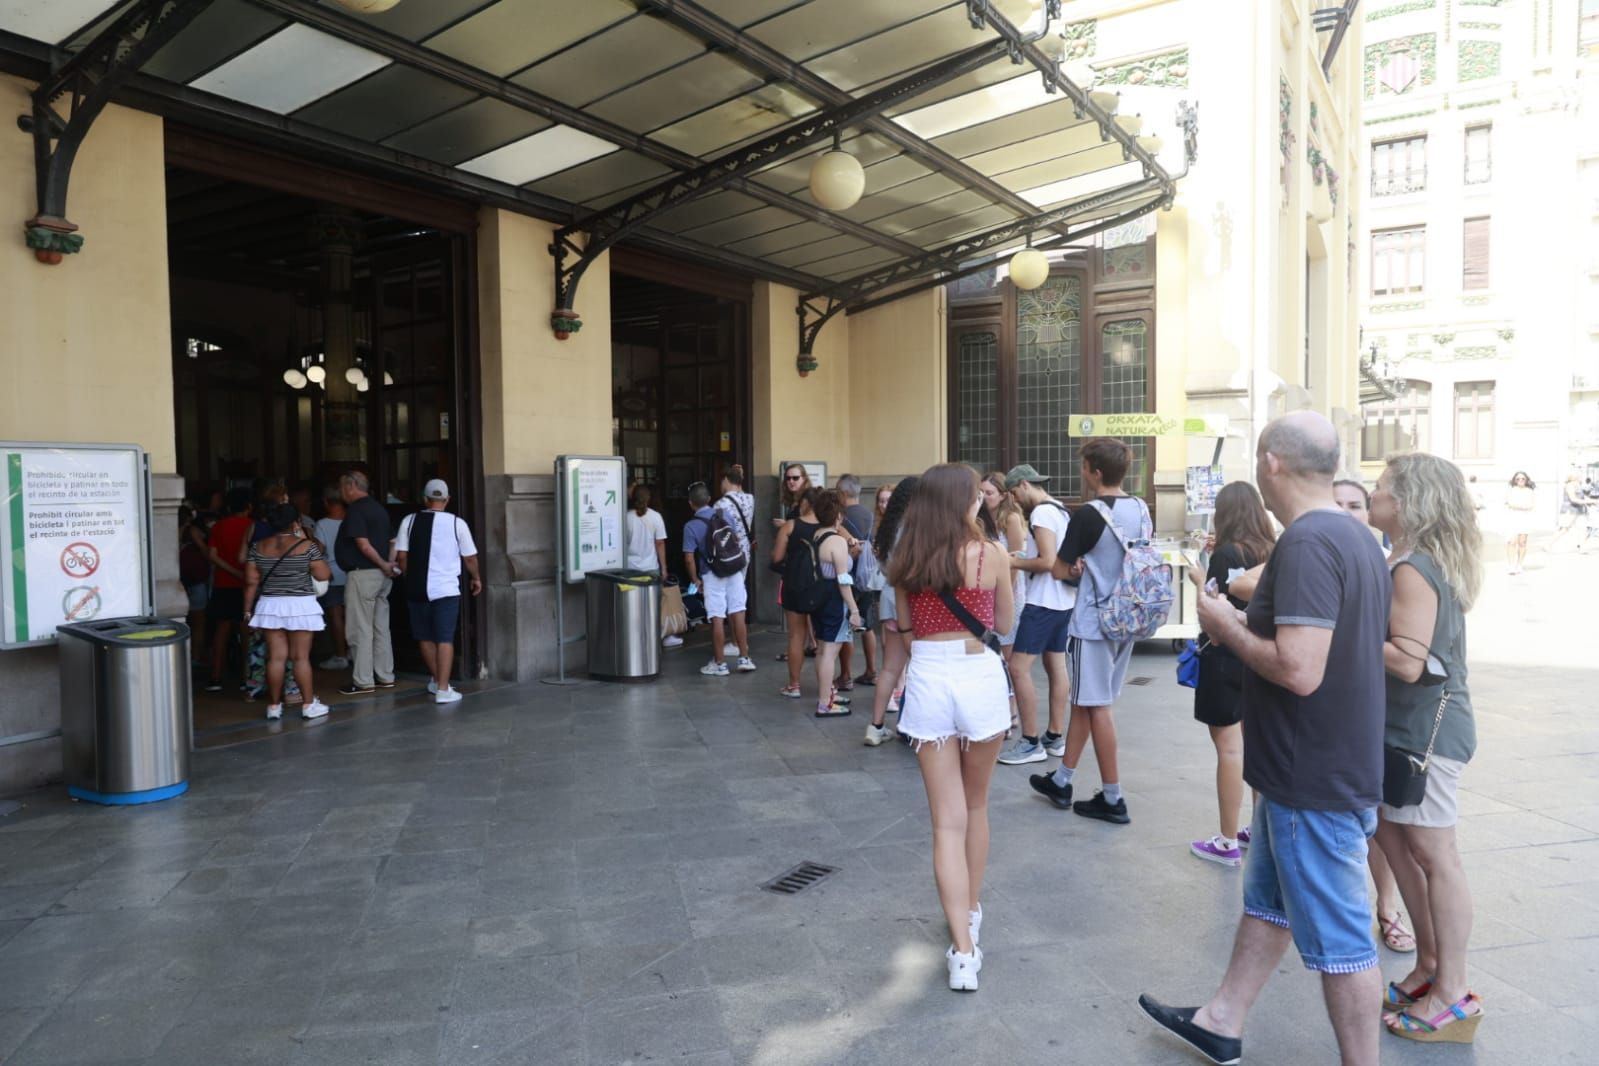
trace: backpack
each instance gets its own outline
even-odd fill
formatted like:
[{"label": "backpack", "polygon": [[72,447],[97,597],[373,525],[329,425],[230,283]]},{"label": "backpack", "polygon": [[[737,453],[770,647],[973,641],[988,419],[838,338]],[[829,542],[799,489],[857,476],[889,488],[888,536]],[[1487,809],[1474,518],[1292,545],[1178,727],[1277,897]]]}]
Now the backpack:
[{"label": "backpack", "polygon": [[829,580],[821,574],[820,544],[837,533],[829,529],[819,539],[806,539],[791,543],[785,562],[782,596],[784,610],[800,613],[811,613],[819,609],[827,602]]},{"label": "backpack", "polygon": [[859,552],[852,566],[852,575],[858,589],[871,592],[881,591],[885,587],[886,579],[878,560],[870,538],[862,536],[845,517],[845,525],[857,539],[859,544]]},{"label": "backpack", "polygon": [[1098,603],[1100,629],[1106,638],[1113,641],[1148,639],[1166,622],[1174,600],[1172,583],[1173,569],[1152,546],[1153,527],[1146,510],[1143,515],[1140,539],[1129,542],[1125,540],[1113,519],[1111,509],[1098,499],[1090,503],[1103,517],[1107,527],[1124,552],[1120,576],[1107,597],[1102,597]]},{"label": "backpack", "polygon": [[702,549],[708,567],[713,574],[720,577],[731,577],[741,573],[747,564],[748,558],[736,531],[728,522],[724,511],[717,508],[706,522],[707,530]]}]

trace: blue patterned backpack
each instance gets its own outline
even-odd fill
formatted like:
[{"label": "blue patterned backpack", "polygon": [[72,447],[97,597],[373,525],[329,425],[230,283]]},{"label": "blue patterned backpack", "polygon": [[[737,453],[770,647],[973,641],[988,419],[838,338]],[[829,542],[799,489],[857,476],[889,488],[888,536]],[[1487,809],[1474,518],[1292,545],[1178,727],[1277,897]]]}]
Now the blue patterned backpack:
[{"label": "blue patterned backpack", "polygon": [[1109,595],[1098,602],[1099,627],[1106,638],[1113,641],[1149,639],[1166,622],[1173,604],[1173,568],[1152,545],[1153,527],[1147,508],[1142,507],[1140,538],[1131,542],[1124,539],[1112,516],[1111,509],[1098,499],[1090,502],[1102,516],[1109,530],[1124,551],[1121,573]]}]

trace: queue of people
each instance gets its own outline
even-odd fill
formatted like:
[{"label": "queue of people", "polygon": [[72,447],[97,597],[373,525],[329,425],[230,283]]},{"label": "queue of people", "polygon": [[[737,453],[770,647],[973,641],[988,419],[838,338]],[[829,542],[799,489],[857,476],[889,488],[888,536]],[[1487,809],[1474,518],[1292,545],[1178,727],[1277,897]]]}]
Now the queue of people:
[{"label": "queue of people", "polygon": [[194,666],[205,673],[204,692],[221,693],[230,672],[238,670],[245,699],[266,698],[268,720],[282,719],[284,704],[299,705],[303,719],[325,718],[329,709],[314,693],[313,647],[317,634],[329,630],[331,653],[315,665],[319,670],[351,673],[340,694],[357,697],[396,687],[389,600],[395,581],[402,581],[410,629],[430,676],[427,687],[433,701],[444,705],[462,699],[450,682],[462,596],[482,593],[478,554],[467,522],[447,511],[451,498],[444,480],[430,479],[423,488],[422,508],[394,526],[387,507],[372,496],[366,474],[352,469],[325,488],[321,518],[310,515],[312,492],[303,488],[290,492],[279,482],[213,493],[205,510],[189,504],[180,515],[179,559],[196,649],[207,649]]}]

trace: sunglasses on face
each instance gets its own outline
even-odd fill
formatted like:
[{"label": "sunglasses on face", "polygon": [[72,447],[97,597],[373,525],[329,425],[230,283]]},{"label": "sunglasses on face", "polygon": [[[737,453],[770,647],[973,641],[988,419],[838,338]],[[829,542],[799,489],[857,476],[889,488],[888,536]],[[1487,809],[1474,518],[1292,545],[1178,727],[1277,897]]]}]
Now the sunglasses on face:
[{"label": "sunglasses on face", "polygon": [[804,475],[786,475],[785,479],[786,481],[795,482],[803,480]]}]

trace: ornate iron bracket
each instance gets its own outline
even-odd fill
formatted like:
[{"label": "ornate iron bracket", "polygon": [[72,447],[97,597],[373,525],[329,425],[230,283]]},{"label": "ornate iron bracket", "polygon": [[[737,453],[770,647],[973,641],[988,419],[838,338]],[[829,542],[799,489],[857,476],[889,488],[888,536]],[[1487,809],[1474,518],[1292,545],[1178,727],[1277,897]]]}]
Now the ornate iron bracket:
[{"label": "ornate iron bracket", "polygon": [[[840,311],[860,310],[906,296],[983,269],[998,260],[995,256],[974,264],[973,259],[997,248],[1009,248],[1034,233],[1128,200],[1135,205],[1109,219],[1033,245],[1044,251],[1133,220],[1163,205],[1168,198],[1167,184],[1154,177],[1087,198],[973,235],[905,260],[894,262],[845,280],[822,291],[801,296],[796,310],[800,321],[798,365],[802,376],[817,368],[813,345],[822,327]],[[892,294],[876,299],[868,298],[901,284]]]},{"label": "ornate iron bracket", "polygon": [[[81,249],[84,239],[66,216],[68,186],[75,157],[93,123],[117,90],[196,16],[210,6],[213,0],[138,0],[35,88],[31,98],[31,113],[18,122],[34,137],[37,205],[36,215],[25,223],[25,241],[41,263],[56,264]],[[56,108],[62,97],[70,97],[70,111],[66,118]]]},{"label": "ornate iron bracket", "polygon": [[[976,70],[1005,54],[1004,41],[990,41],[920,70],[864,96],[805,117],[768,136],[672,176],[627,199],[586,216],[557,232],[550,249],[556,264],[555,289],[556,316],[573,321],[577,287],[587,269],[599,255],[664,212],[730,184],[749,171],[759,169],[838,135],[843,129],[903,101]],[[581,245],[573,239],[579,232],[589,235]]]}]

